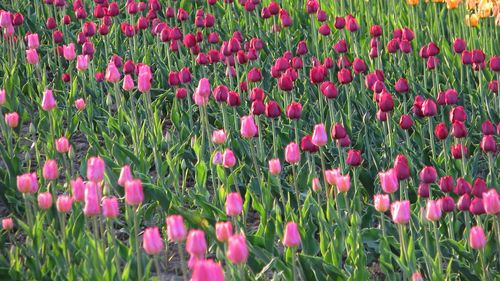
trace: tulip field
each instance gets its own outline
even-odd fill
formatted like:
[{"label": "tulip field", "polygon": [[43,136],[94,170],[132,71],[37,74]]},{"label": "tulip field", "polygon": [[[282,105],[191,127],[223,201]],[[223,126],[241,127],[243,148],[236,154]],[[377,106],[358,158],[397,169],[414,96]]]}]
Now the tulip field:
[{"label": "tulip field", "polygon": [[439,280],[500,281],[500,95],[500,0],[141,0],[58,0],[0,1],[0,280],[181,280],[185,281],[262,280]]}]

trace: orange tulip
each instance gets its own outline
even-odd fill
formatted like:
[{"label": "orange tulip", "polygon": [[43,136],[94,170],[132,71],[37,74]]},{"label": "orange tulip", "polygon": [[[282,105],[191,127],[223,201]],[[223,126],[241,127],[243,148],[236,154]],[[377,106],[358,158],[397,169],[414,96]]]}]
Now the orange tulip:
[{"label": "orange tulip", "polygon": [[407,4],[414,6],[419,4],[419,0],[407,0]]},{"label": "orange tulip", "polygon": [[473,14],[471,15],[466,15],[465,20],[466,25],[470,27],[476,27],[479,23],[479,18],[477,14]]},{"label": "orange tulip", "polygon": [[446,0],[447,5],[447,9],[454,9],[458,8],[459,4],[460,4],[461,0]]}]

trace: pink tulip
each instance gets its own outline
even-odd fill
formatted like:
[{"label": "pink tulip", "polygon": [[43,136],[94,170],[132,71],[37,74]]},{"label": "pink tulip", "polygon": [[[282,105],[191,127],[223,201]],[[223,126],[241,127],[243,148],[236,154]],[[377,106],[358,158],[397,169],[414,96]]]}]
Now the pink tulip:
[{"label": "pink tulip", "polygon": [[390,198],[388,194],[375,194],[374,197],[374,203],[375,209],[379,212],[386,212],[388,209],[389,211],[390,203]]},{"label": "pink tulip", "polygon": [[225,206],[226,210],[226,214],[229,216],[236,216],[240,215],[243,209],[243,200],[240,194],[236,192],[232,192],[227,195]]},{"label": "pink tulip", "polygon": [[476,250],[484,248],[486,244],[487,240],[483,230],[480,226],[473,226],[470,230],[469,239],[469,243],[471,248],[476,249]]},{"label": "pink tulip", "polygon": [[252,138],[256,136],[258,131],[258,129],[255,123],[253,116],[249,115],[241,117],[241,125],[240,132],[243,138]]},{"label": "pink tulip", "polygon": [[391,213],[394,223],[399,224],[406,224],[409,222],[410,218],[410,203],[407,199],[403,201],[396,201],[391,204]]},{"label": "pink tulip", "polygon": [[4,105],[6,103],[7,97],[5,89],[0,89],[0,106]]},{"label": "pink tulip", "polygon": [[233,234],[233,230],[232,223],[229,221],[225,222],[217,222],[215,227],[216,237],[218,241],[222,242],[226,242]]},{"label": "pink tulip", "polygon": [[119,215],[119,206],[118,199],[113,196],[109,196],[111,197],[107,197],[103,198],[102,203],[102,212],[103,216],[110,219],[115,218]]},{"label": "pink tulip", "polygon": [[226,134],[223,128],[219,130],[214,130],[212,133],[212,142],[216,144],[224,144],[226,140]]},{"label": "pink tulip", "polygon": [[396,170],[393,168],[383,172],[379,172],[379,177],[381,185],[383,191],[387,193],[394,193],[399,188],[399,184]]},{"label": "pink tulip", "polygon": [[40,44],[39,43],[39,37],[37,33],[34,33],[27,35],[28,48],[31,49],[36,49],[38,48]]},{"label": "pink tulip", "polygon": [[183,217],[179,215],[172,215],[167,217],[166,221],[167,227],[167,235],[169,240],[173,242],[180,242],[186,239],[187,234],[183,219]]},{"label": "pink tulip", "polygon": [[147,65],[143,65],[139,68],[138,83],[138,90],[142,93],[148,93],[152,87],[151,82],[153,77],[149,66]]},{"label": "pink tulip", "polygon": [[424,280],[421,274],[422,273],[416,272],[412,274],[412,281],[422,281]]},{"label": "pink tulip", "polygon": [[58,139],[55,142],[56,147],[56,151],[60,153],[65,153],[69,152],[69,151],[71,147],[67,138],[66,137],[62,137]]},{"label": "pink tulip", "polygon": [[11,218],[3,218],[2,221],[2,229],[6,231],[8,231],[12,229],[13,229],[14,225],[13,219]]},{"label": "pink tulip", "polygon": [[50,159],[45,161],[43,168],[43,175],[44,179],[48,181],[57,179],[58,177],[58,168],[56,160]]},{"label": "pink tulip", "polygon": [[142,183],[140,179],[132,179],[134,180],[130,180],[125,183],[125,200],[127,204],[133,206],[137,206],[141,204],[144,200],[144,195],[143,190]]},{"label": "pink tulip", "polygon": [[33,182],[33,178],[31,174],[30,173],[27,173],[17,176],[17,189],[22,193],[30,193]]},{"label": "pink tulip", "polygon": [[80,176],[74,180],[71,180],[70,183],[72,190],[73,201],[82,202],[85,200],[85,184]]},{"label": "pink tulip", "polygon": [[285,160],[290,164],[294,164],[299,162],[300,160],[300,155],[299,146],[294,142],[290,142],[285,148]]},{"label": "pink tulip", "polygon": [[71,43],[67,45],[63,45],[63,55],[66,60],[70,61],[75,59],[76,57],[75,47],[74,43]]},{"label": "pink tulip", "polygon": [[80,71],[84,71],[88,69],[89,63],[89,56],[87,55],[78,55],[77,57],[76,68]]},{"label": "pink tulip", "polygon": [[207,246],[204,232],[201,230],[193,229],[189,231],[189,232],[186,243],[186,250],[190,255],[195,256],[199,258],[201,258],[204,256],[207,249]]},{"label": "pink tulip", "polygon": [[30,49],[25,51],[26,55],[26,59],[27,63],[33,65],[38,64],[39,60],[39,57],[36,49]]},{"label": "pink tulip", "polygon": [[325,177],[328,184],[334,186],[336,183],[336,178],[341,175],[340,169],[338,168],[334,169],[330,169],[325,171]]},{"label": "pink tulip", "polygon": [[482,196],[483,196],[483,200],[484,208],[487,214],[493,214],[491,215],[499,214],[500,212],[500,198],[495,188],[491,188],[488,192],[484,192]]},{"label": "pink tulip", "polygon": [[224,152],[223,157],[223,165],[225,168],[229,168],[233,167],[236,163],[236,159],[234,154],[232,150],[228,149],[227,148]]},{"label": "pink tulip", "polygon": [[12,26],[12,16],[11,12],[2,10],[0,13],[0,27],[7,28],[11,26]]},{"label": "pink tulip", "polygon": [[208,259],[210,260],[202,260],[196,263],[193,268],[193,272],[190,281],[225,281],[224,272],[220,264],[213,261],[214,260]]},{"label": "pink tulip", "polygon": [[268,161],[269,169],[270,174],[275,175],[279,175],[281,171],[281,166],[279,158],[274,158]]},{"label": "pink tulip", "polygon": [[163,250],[164,246],[164,242],[161,236],[160,235],[159,228],[157,227],[149,227],[144,230],[143,241],[143,247],[145,251],[148,255],[154,255],[158,254]]},{"label": "pink tulip", "polygon": [[428,200],[426,206],[426,211],[425,215],[427,220],[432,221],[438,221],[441,217],[442,214],[441,209],[438,203],[438,201],[434,200]]},{"label": "pink tulip", "polygon": [[87,177],[89,180],[97,183],[102,181],[104,178],[105,166],[105,162],[99,157],[91,157],[87,162]]},{"label": "pink tulip", "polygon": [[84,99],[82,98],[78,98],[80,99],[75,100],[75,106],[77,109],[78,110],[82,110],[84,109],[86,105]]},{"label": "pink tulip", "polygon": [[235,264],[238,264],[245,263],[248,257],[248,249],[246,243],[246,239],[244,235],[240,234],[236,234],[236,235],[231,236],[228,241],[228,246],[226,254],[229,261],[230,261]]},{"label": "pink tulip", "polygon": [[44,91],[42,101],[42,109],[45,111],[49,111],[55,108],[57,105],[56,101],[54,97],[53,92],[53,91],[48,89]]},{"label": "pink tulip", "polygon": [[211,92],[211,88],[209,80],[207,78],[203,78],[199,80],[198,86],[195,91],[195,94],[199,96],[204,98],[208,98],[209,97]]},{"label": "pink tulip", "polygon": [[19,122],[19,114],[16,112],[12,112],[10,113],[6,113],[4,117],[5,121],[5,122],[9,128],[15,128],[18,126]]},{"label": "pink tulip", "polygon": [[288,222],[285,227],[283,240],[282,242],[285,247],[295,247],[299,246],[301,242],[301,238],[299,233],[297,224],[294,222]]},{"label": "pink tulip", "polygon": [[67,213],[71,211],[72,206],[72,202],[73,202],[71,197],[67,195],[59,195],[56,202],[56,205],[58,212],[63,213]]},{"label": "pink tulip", "polygon": [[101,212],[100,203],[99,205],[100,198],[97,184],[90,182],[89,181],[86,185],[84,199],[84,210],[83,208],[84,215],[89,217],[92,216],[96,216],[100,214]]},{"label": "pink tulip", "polygon": [[312,143],[318,147],[326,145],[328,141],[328,137],[323,123],[321,123],[315,125],[312,137]]},{"label": "pink tulip", "polygon": [[38,204],[38,205],[41,209],[45,210],[49,209],[52,205],[52,194],[49,192],[41,192],[43,193],[39,193],[37,198]]},{"label": "pink tulip", "polygon": [[348,174],[344,175],[340,175],[336,177],[335,182],[336,187],[338,192],[345,192],[345,193],[349,191],[351,182],[350,181],[350,175]]},{"label": "pink tulip", "polygon": [[108,82],[112,83],[116,83],[120,81],[120,77],[121,75],[114,62],[109,62],[107,66],[105,74],[105,78]]},{"label": "pink tulip", "polygon": [[121,168],[121,169],[118,181],[118,185],[122,187],[125,187],[126,182],[132,180],[133,178],[130,166],[128,165],[126,165]]},{"label": "pink tulip", "polygon": [[315,192],[319,192],[317,191],[321,190],[321,184],[319,178],[313,178],[312,181],[312,190]]}]

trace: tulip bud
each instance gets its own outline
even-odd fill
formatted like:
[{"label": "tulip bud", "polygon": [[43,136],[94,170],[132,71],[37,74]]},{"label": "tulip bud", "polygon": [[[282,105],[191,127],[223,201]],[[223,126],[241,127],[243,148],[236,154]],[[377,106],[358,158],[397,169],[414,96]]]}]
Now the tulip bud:
[{"label": "tulip bud", "polygon": [[289,163],[290,164],[294,164],[299,162],[300,160],[300,153],[298,145],[294,142],[290,142],[285,148],[285,161]]},{"label": "tulip bud", "polygon": [[202,258],[204,256],[207,249],[207,246],[204,232],[201,230],[193,229],[189,231],[189,232],[186,243],[186,250],[190,255]]},{"label": "tulip bud", "polygon": [[459,199],[457,203],[457,209],[459,209],[461,211],[469,211],[470,206],[471,202],[470,196],[466,193],[459,198]]},{"label": "tulip bud", "polygon": [[41,209],[45,210],[49,209],[52,205],[52,194],[49,192],[41,192],[43,193],[39,193],[37,198],[38,204],[38,205]]},{"label": "tulip bud", "polygon": [[391,214],[393,222],[397,224],[406,224],[409,222],[410,218],[410,203],[407,199],[403,201],[396,201],[391,204]]},{"label": "tulip bud", "polygon": [[87,164],[87,178],[91,181],[95,182],[96,183],[101,182],[104,178],[105,166],[105,162],[99,157],[92,157],[88,159]]},{"label": "tulip bud", "polygon": [[396,169],[392,168],[384,172],[379,172],[378,174],[380,181],[381,186],[383,191],[387,193],[394,193],[399,187],[399,183],[397,175]]},{"label": "tulip bud", "polygon": [[452,197],[448,196],[445,196],[441,198],[440,197],[439,202],[440,206],[443,212],[448,213],[453,211],[455,207],[455,203]]},{"label": "tulip bud", "polygon": [[70,196],[66,195],[59,195],[56,202],[56,205],[58,212],[63,213],[67,213],[71,211],[72,205],[72,199]]},{"label": "tulip bud", "polygon": [[281,171],[281,166],[279,158],[274,158],[268,161],[269,170],[270,174],[275,175],[279,175]]},{"label": "tulip bud", "polygon": [[374,203],[375,209],[379,212],[386,212],[388,209],[389,211],[390,203],[390,199],[388,194],[375,194],[374,197]]},{"label": "tulip bud", "polygon": [[476,250],[481,249],[485,246],[487,241],[483,229],[479,226],[474,226],[470,229],[469,238],[469,243],[471,248],[476,249]]},{"label": "tulip bud", "polygon": [[473,198],[469,207],[469,211],[474,215],[480,215],[485,213],[485,209],[483,199],[481,198]]},{"label": "tulip bud", "polygon": [[55,142],[56,147],[56,151],[60,153],[65,153],[69,152],[69,151],[71,147],[67,138],[66,137],[62,137],[58,139]]},{"label": "tulip bud", "polygon": [[438,202],[434,200],[428,200],[426,206],[426,213],[425,215],[427,220],[432,221],[438,221],[441,217],[442,213],[440,208]]},{"label": "tulip bud", "polygon": [[427,166],[423,168],[422,169],[419,174],[420,178],[420,181],[424,183],[430,184],[435,182],[437,178],[437,172],[435,168],[431,166]]},{"label": "tulip bud", "polygon": [[483,151],[482,152],[495,154],[497,152],[498,148],[495,140],[492,135],[484,135],[481,141],[480,146]]},{"label": "tulip bud", "polygon": [[419,197],[424,198],[428,198],[430,194],[429,187],[429,185],[424,183],[420,183],[418,187],[418,188],[417,192]]},{"label": "tulip bud", "polygon": [[451,192],[455,188],[455,184],[453,178],[450,176],[444,176],[439,179],[438,184],[442,192]]},{"label": "tulip bud", "polygon": [[48,181],[57,179],[58,177],[58,168],[56,160],[50,159],[49,159],[44,163],[43,170],[43,175],[44,179]]},{"label": "tulip bud", "polygon": [[475,179],[473,184],[471,193],[476,197],[481,198],[483,197],[483,193],[487,191],[488,188],[486,183],[484,179],[478,177],[478,178]]},{"label": "tulip bud", "polygon": [[495,188],[491,188],[488,192],[484,192],[483,195],[483,200],[484,208],[487,214],[493,214],[491,215],[499,214],[500,212],[500,198]]},{"label": "tulip bud", "polygon": [[217,222],[215,226],[215,231],[217,240],[221,242],[227,242],[229,238],[233,235],[233,229],[232,225],[230,221],[226,222]]},{"label": "tulip bud", "polygon": [[49,111],[55,108],[57,105],[56,101],[53,94],[53,91],[48,89],[44,91],[41,105],[43,110],[45,111]]},{"label": "tulip bud", "polygon": [[236,163],[236,159],[234,154],[232,150],[228,149],[226,149],[223,154],[223,159],[222,163],[225,168],[229,168],[233,167]]},{"label": "tulip bud", "polygon": [[184,225],[183,217],[179,215],[172,215],[167,217],[166,221],[167,227],[167,233],[168,239],[172,242],[180,242],[186,239],[187,234],[186,229]]},{"label": "tulip bud", "polygon": [[294,222],[288,222],[285,227],[284,232],[283,240],[282,242],[285,247],[295,247],[299,246],[301,242],[301,238],[299,233],[297,224]]},{"label": "tulip bud", "polygon": [[348,152],[347,156],[346,163],[351,166],[356,167],[360,165],[362,160],[361,151],[353,149],[350,149]]},{"label": "tulip bud", "polygon": [[144,200],[144,195],[143,190],[142,183],[140,179],[134,179],[127,181],[125,184],[125,200],[127,204],[133,206],[137,206],[143,202]]},{"label": "tulip bud", "polygon": [[13,229],[14,225],[13,219],[11,218],[3,218],[2,221],[2,229],[6,231],[8,231],[12,229]]},{"label": "tulip bud", "polygon": [[245,263],[248,257],[248,248],[247,248],[245,236],[241,234],[236,234],[228,238],[228,246],[226,254],[229,261],[230,261],[235,264]]}]

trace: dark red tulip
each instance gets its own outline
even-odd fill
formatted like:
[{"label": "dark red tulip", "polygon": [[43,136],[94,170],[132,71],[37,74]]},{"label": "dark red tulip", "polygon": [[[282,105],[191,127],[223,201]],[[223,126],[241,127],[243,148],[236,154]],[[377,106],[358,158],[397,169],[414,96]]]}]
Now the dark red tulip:
[{"label": "dark red tulip", "polygon": [[470,196],[466,193],[465,192],[458,200],[457,205],[457,209],[459,209],[461,211],[469,211],[470,206],[471,202]]},{"label": "dark red tulip", "polygon": [[57,24],[56,25],[56,21],[53,17],[49,17],[46,22],[46,27],[51,30],[56,28]]},{"label": "dark red tulip", "polygon": [[321,84],[320,89],[321,93],[327,98],[329,99],[333,99],[337,97],[338,96],[338,92],[336,87],[334,83],[329,81],[326,81]]},{"label": "dark red tulip", "polygon": [[420,180],[421,182],[430,184],[431,183],[435,182],[437,178],[437,173],[436,169],[432,166],[427,166],[423,168],[422,169],[419,174]]},{"label": "dark red tulip", "polygon": [[63,73],[61,77],[61,80],[66,83],[70,82],[71,78],[69,74],[67,73]]},{"label": "dark red tulip", "polygon": [[319,8],[319,2],[316,0],[308,0],[306,4],[306,10],[308,14],[313,14],[317,12]]},{"label": "dark red tulip", "polygon": [[331,30],[328,24],[323,24],[319,27],[318,31],[321,35],[326,36],[330,35],[331,34]]},{"label": "dark red tulip", "polygon": [[464,179],[460,177],[460,178],[457,179],[456,184],[454,189],[454,193],[460,196],[471,191],[471,186],[469,182],[468,182]]},{"label": "dark red tulip", "polygon": [[487,192],[488,188],[486,183],[484,179],[478,177],[478,178],[475,179],[472,186],[472,190],[471,192],[475,197],[482,198],[484,192]]},{"label": "dark red tulip", "polygon": [[405,130],[409,130],[413,125],[413,121],[410,115],[406,114],[403,114],[400,118],[399,124],[401,128],[401,129]]},{"label": "dark red tulip", "polygon": [[429,117],[435,116],[437,112],[437,107],[435,102],[431,99],[426,99],[422,104],[422,112],[424,116]]},{"label": "dark red tulip", "polygon": [[382,27],[379,25],[372,25],[370,28],[370,33],[371,37],[377,37],[381,36],[383,31],[382,32]]},{"label": "dark red tulip", "polygon": [[343,84],[349,84],[353,79],[351,72],[349,69],[343,68],[337,73],[337,77],[340,83]]},{"label": "dark red tulip", "polygon": [[428,52],[428,48],[425,44],[424,47],[423,45],[419,51],[419,56],[424,59],[427,59],[429,56]]},{"label": "dark red tulip", "polygon": [[170,86],[176,86],[180,84],[179,76],[178,72],[171,71],[169,74],[168,78],[168,82]]},{"label": "dark red tulip", "polygon": [[354,72],[357,74],[361,73],[365,73],[367,71],[367,67],[365,63],[362,59],[358,58],[356,58],[353,60],[353,64],[352,64]]},{"label": "dark red tulip", "polygon": [[419,197],[424,198],[428,198],[429,196],[429,185],[425,183],[420,183],[418,187],[418,191],[417,192]]},{"label": "dark red tulip", "polygon": [[268,5],[269,10],[272,15],[277,15],[279,13],[280,9],[280,7],[278,3],[273,1],[271,3],[270,1],[269,7]]},{"label": "dark red tulip", "polygon": [[499,85],[497,80],[492,80],[488,85],[489,90],[494,93],[498,93],[499,91]]},{"label": "dark red tulip", "polygon": [[325,67],[321,66],[319,66],[311,68],[309,76],[310,76],[310,79],[311,83],[316,84],[323,82],[327,72]]},{"label": "dark red tulip", "polygon": [[467,129],[464,123],[460,121],[454,121],[452,124],[451,134],[456,138],[463,138],[467,136]]},{"label": "dark red tulip", "polygon": [[497,144],[495,140],[492,135],[484,135],[481,141],[480,146],[484,153],[491,153],[495,154],[496,153],[498,149]]},{"label": "dark red tulip", "polygon": [[[466,146],[459,143],[457,144],[453,144],[450,148],[451,154],[454,159],[462,159],[465,154],[466,157],[468,155],[468,151],[467,146]],[[462,150],[463,148],[463,153],[464,155],[462,155]]]},{"label": "dark red tulip", "polygon": [[405,78],[400,78],[395,84],[395,88],[396,92],[401,93],[405,93],[409,91],[409,87],[408,82]]},{"label": "dark red tulip", "polygon": [[461,122],[465,122],[465,121],[467,118],[467,114],[463,106],[457,106],[453,108],[452,109],[449,114],[449,118],[450,122],[460,121]]},{"label": "dark red tulip", "polygon": [[454,89],[451,88],[451,89],[446,90],[445,95],[445,103],[448,105],[453,105],[457,103],[458,99],[458,92]]},{"label": "dark red tulip", "polygon": [[388,42],[387,47],[387,51],[390,53],[396,53],[399,49],[399,43],[398,39],[392,39]]},{"label": "dark red tulip", "polygon": [[299,57],[295,57],[293,58],[291,63],[292,67],[293,68],[297,70],[303,68],[304,65],[302,59]]},{"label": "dark red tulip", "polygon": [[265,108],[265,113],[266,117],[271,118],[278,118],[281,114],[281,109],[277,102],[273,100],[269,101],[268,101]]},{"label": "dark red tulip", "polygon": [[388,121],[387,120],[388,116],[387,112],[385,112],[379,109],[376,114],[377,121],[378,120],[382,122]]},{"label": "dark red tulip", "polygon": [[226,102],[229,106],[234,107],[236,107],[240,105],[241,103],[241,99],[239,93],[234,91],[229,91],[228,94]]},{"label": "dark red tulip", "polygon": [[409,41],[411,41],[413,40],[415,36],[413,31],[409,28],[408,27],[404,27],[402,30],[402,39]]},{"label": "dark red tulip", "polygon": [[384,112],[389,112],[393,110],[394,106],[394,102],[391,94],[387,92],[382,92],[381,96],[380,94],[379,106],[380,110]]},{"label": "dark red tulip", "polygon": [[187,90],[187,89],[181,87],[176,90],[176,97],[177,99],[181,99],[181,100],[186,98],[188,93]]},{"label": "dark red tulip", "polygon": [[19,26],[23,25],[24,21],[24,16],[20,13],[18,12],[14,14],[12,21],[12,25],[16,27]]},{"label": "dark red tulip", "polygon": [[490,59],[489,66],[491,70],[496,72],[500,72],[500,56],[492,56]]},{"label": "dark red tulip", "polygon": [[287,75],[282,75],[278,80],[278,86],[280,90],[285,91],[291,91],[293,88],[293,82],[291,78]]},{"label": "dark red tulip", "polygon": [[345,137],[341,139],[337,139],[336,142],[336,144],[343,148],[349,147],[351,144],[351,143],[350,139],[348,135],[345,136]]},{"label": "dark red tulip", "polygon": [[336,140],[341,139],[347,136],[346,130],[345,129],[342,124],[338,123],[336,123],[332,126],[331,133],[331,137]]},{"label": "dark red tulip", "polygon": [[215,87],[212,93],[216,102],[220,102],[224,103],[227,101],[229,90],[227,86],[223,85],[218,85],[220,86]]},{"label": "dark red tulip", "polygon": [[318,10],[316,13],[316,17],[319,22],[325,22],[328,18],[328,17],[325,11],[321,10]]},{"label": "dark red tulip", "polygon": [[348,57],[346,56],[340,56],[337,61],[337,64],[338,68],[349,68],[351,65],[351,63]]},{"label": "dark red tulip", "polygon": [[353,16],[349,14],[349,15],[346,16],[346,28],[351,32],[357,32],[355,31],[359,30],[359,25],[357,21]]},{"label": "dark red tulip", "polygon": [[353,149],[350,149],[348,152],[347,156],[346,163],[350,166],[356,167],[360,165],[362,160],[362,155],[361,151]]},{"label": "dark red tulip", "polygon": [[449,176],[444,176],[439,179],[438,183],[439,187],[442,192],[452,192],[455,187],[455,183],[453,177],[448,175]]},{"label": "dark red tulip", "polygon": [[436,68],[439,63],[439,59],[438,58],[433,56],[429,56],[429,58],[427,60],[427,65],[426,63],[427,69],[431,70]]},{"label": "dark red tulip", "polygon": [[252,102],[251,109],[251,113],[254,115],[260,115],[265,113],[265,107],[264,103],[260,100],[255,100]]},{"label": "dark red tulip", "polygon": [[479,49],[477,49],[472,51],[472,62],[475,64],[483,64],[481,63],[485,62],[485,55],[483,51]]},{"label": "dark red tulip", "polygon": [[439,199],[439,204],[441,208],[442,211],[446,213],[453,212],[455,207],[455,203],[453,198],[449,196],[444,196]]},{"label": "dark red tulip", "polygon": [[395,169],[397,176],[398,180],[402,181],[408,179],[410,176],[410,171],[407,158],[402,154],[400,154],[396,156],[393,167]]},{"label": "dark red tulip", "polygon": [[308,53],[308,50],[306,41],[303,40],[298,42],[296,49],[296,53],[299,57],[300,56],[304,55]]},{"label": "dark red tulip", "polygon": [[445,123],[444,122],[440,122],[442,123],[437,124],[435,128],[434,129],[434,134],[436,137],[437,138],[441,140],[445,140],[448,136],[448,128],[447,128]]},{"label": "dark red tulip", "polygon": [[344,17],[336,17],[335,20],[334,27],[337,29],[343,29],[345,26],[346,25],[346,21]]},{"label": "dark red tulip", "polygon": [[336,53],[343,53],[347,52],[347,45],[346,41],[342,39],[342,40],[337,41],[334,46],[334,49]]},{"label": "dark red tulip", "polygon": [[469,210],[472,214],[476,215],[480,215],[485,213],[485,210],[483,200],[482,198],[477,198],[477,197],[473,199],[472,200],[470,204]]},{"label": "dark red tulip", "polygon": [[301,150],[306,152],[313,153],[318,151],[319,149],[319,147],[313,144],[312,141],[312,136],[310,135],[305,135],[301,140]]},{"label": "dark red tulip", "polygon": [[404,39],[399,42],[399,49],[400,49],[402,53],[408,54],[412,52],[412,47],[410,41]]},{"label": "dark red tulip", "polygon": [[495,127],[491,121],[487,120],[488,121],[483,122],[481,126],[481,130],[484,135],[494,135],[495,133]]},{"label": "dark red tulip", "polygon": [[461,38],[456,38],[453,44],[453,49],[455,53],[460,54],[467,48],[467,45],[465,41]]},{"label": "dark red tulip", "polygon": [[444,91],[440,91],[438,94],[438,95],[436,99],[436,104],[440,106],[442,106],[446,105],[445,94],[445,92]]},{"label": "dark red tulip", "polygon": [[261,71],[259,68],[252,68],[248,73],[247,77],[250,82],[258,82],[262,80],[262,76]]},{"label": "dark red tulip", "polygon": [[429,44],[427,46],[427,53],[429,57],[435,56],[439,54],[440,52],[440,50],[438,46],[433,42],[429,42]]},{"label": "dark red tulip", "polygon": [[461,55],[461,58],[462,64],[467,65],[471,65],[473,63],[472,56],[472,52],[467,50],[464,50]]},{"label": "dark red tulip", "polygon": [[256,87],[252,89],[249,96],[250,101],[253,101],[258,100],[263,101],[265,96],[265,92],[260,88]]},{"label": "dark red tulip", "polygon": [[296,119],[300,119],[302,112],[302,106],[300,103],[296,102],[292,102],[287,106],[286,111],[286,116],[290,119],[294,120]]}]

